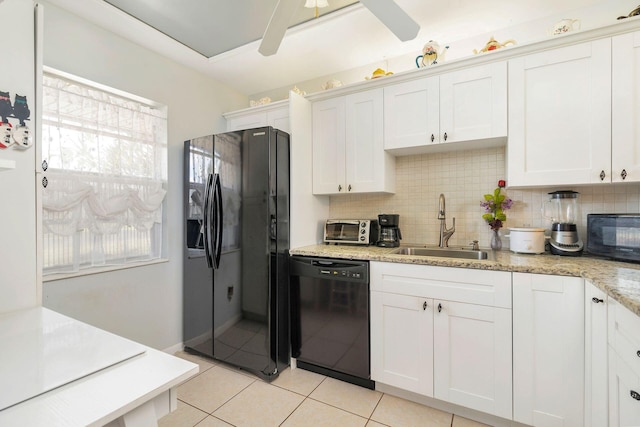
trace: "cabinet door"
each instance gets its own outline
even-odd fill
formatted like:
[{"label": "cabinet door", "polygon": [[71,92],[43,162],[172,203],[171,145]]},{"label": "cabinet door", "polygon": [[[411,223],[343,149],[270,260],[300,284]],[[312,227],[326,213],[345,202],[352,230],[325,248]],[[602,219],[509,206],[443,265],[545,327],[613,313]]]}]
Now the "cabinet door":
[{"label": "cabinet door", "polygon": [[431,77],[393,85],[384,88],[384,149],[389,150],[394,150],[402,154],[411,154],[410,149],[440,142],[439,123],[439,77]]},{"label": "cabinet door", "polygon": [[433,397],[433,300],[429,299],[382,292],[371,291],[371,378],[376,381],[427,396]]},{"label": "cabinet door", "polygon": [[625,308],[617,301],[610,298],[608,308],[609,375],[609,426],[640,426],[640,318],[633,312]]},{"label": "cabinet door", "polygon": [[525,424],[543,427],[550,426],[583,426],[584,413],[584,279],[572,277],[519,273],[513,273],[513,400],[514,420]]},{"label": "cabinet door", "polygon": [[289,119],[289,108],[287,105],[286,107],[275,109],[277,110],[271,110],[267,112],[267,124],[275,129],[279,129],[285,132],[290,133]]},{"label": "cabinet door", "polygon": [[508,419],[512,418],[512,369],[511,310],[507,309],[437,300],[434,303],[434,392],[436,398]]},{"label": "cabinet door", "polygon": [[442,74],[440,78],[440,142],[447,142],[468,141],[500,137],[506,138],[507,134],[507,65],[504,61]]},{"label": "cabinet door", "polygon": [[601,182],[601,172],[607,181],[610,175],[611,155],[611,39],[604,39],[541,52],[509,60],[509,98],[508,183],[512,186],[585,184]]},{"label": "cabinet door", "polygon": [[264,110],[259,112],[254,112],[239,116],[227,119],[227,131],[234,131],[238,130],[249,129],[266,126],[268,125],[267,114]]},{"label": "cabinet door", "polygon": [[612,39],[613,48],[612,61],[613,78],[612,82],[613,94],[612,103],[612,160],[611,181],[616,182],[629,181],[636,182],[640,181],[640,122],[638,118],[640,114],[640,32],[636,32],[617,36]]},{"label": "cabinet door", "polygon": [[640,423],[640,376],[620,357],[616,351],[610,348],[609,355],[609,427],[637,427]]},{"label": "cabinet door", "polygon": [[313,149],[313,194],[335,194],[346,192],[345,183],[345,97],[337,97],[313,103],[313,123],[312,127],[313,139],[312,145]]},{"label": "cabinet door", "polygon": [[393,192],[395,180],[395,160],[383,149],[383,89],[377,89],[369,91],[356,93],[346,96],[346,133],[345,150],[346,180],[347,192],[355,193],[385,191]]},{"label": "cabinet door", "polygon": [[606,426],[608,418],[608,402],[607,349],[607,295],[588,281],[585,285],[585,427],[592,427]]}]

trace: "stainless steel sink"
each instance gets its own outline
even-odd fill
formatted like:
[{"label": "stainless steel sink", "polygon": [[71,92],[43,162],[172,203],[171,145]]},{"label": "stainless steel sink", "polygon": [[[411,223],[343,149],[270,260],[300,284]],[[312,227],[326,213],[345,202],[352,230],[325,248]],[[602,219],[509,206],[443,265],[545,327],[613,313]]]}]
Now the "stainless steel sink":
[{"label": "stainless steel sink", "polygon": [[490,253],[486,251],[461,248],[417,247],[401,247],[392,253],[400,255],[417,256],[438,257],[442,257],[464,259],[470,259],[483,260],[490,259]]}]

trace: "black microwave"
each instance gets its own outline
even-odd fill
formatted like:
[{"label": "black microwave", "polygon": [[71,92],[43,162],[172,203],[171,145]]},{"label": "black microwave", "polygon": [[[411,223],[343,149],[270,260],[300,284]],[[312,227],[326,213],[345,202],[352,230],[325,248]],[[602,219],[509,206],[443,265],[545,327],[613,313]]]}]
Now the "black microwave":
[{"label": "black microwave", "polygon": [[594,255],[608,257],[613,259],[625,261],[640,262],[640,214],[587,214],[587,244],[586,248],[587,252]]}]

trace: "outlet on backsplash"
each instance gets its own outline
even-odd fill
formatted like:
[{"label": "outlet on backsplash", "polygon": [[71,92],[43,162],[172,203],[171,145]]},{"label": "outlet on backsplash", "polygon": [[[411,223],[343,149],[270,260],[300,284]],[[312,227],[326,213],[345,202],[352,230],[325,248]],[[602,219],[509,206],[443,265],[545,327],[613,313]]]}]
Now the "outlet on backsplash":
[{"label": "outlet on backsplash", "polygon": [[[480,205],[483,195],[495,187],[498,180],[505,179],[505,147],[396,157],[396,194],[370,194],[334,196],[330,198],[330,218],[376,218],[379,213],[400,214],[400,226],[404,239],[401,243],[424,243],[437,245],[439,237],[438,204],[439,193],[444,193],[446,197],[447,217],[456,217],[456,230],[448,245],[466,246],[474,240],[478,240],[481,247],[489,247],[492,231],[482,218],[483,210]],[[590,213],[640,213],[640,184],[607,184],[578,187],[562,187],[563,190],[574,190],[580,192],[580,204],[582,219],[578,225],[580,235],[586,236],[586,215]],[[540,210],[543,201],[548,199],[547,193],[558,188],[517,189],[505,188],[505,192],[514,202],[501,233],[506,234],[509,227],[543,227],[549,229],[551,224],[542,217]],[[508,248],[509,239],[503,239],[504,245]]]}]

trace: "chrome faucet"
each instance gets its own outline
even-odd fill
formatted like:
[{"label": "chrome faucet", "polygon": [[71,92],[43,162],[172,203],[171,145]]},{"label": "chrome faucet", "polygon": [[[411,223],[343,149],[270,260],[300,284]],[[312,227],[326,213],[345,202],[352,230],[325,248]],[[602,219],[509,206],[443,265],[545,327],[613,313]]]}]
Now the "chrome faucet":
[{"label": "chrome faucet", "polygon": [[455,230],[455,216],[453,219],[453,226],[451,229],[447,229],[446,225],[445,204],[445,198],[444,194],[440,194],[439,199],[438,218],[440,221],[439,247],[448,247],[448,241],[450,237],[454,234]]}]

